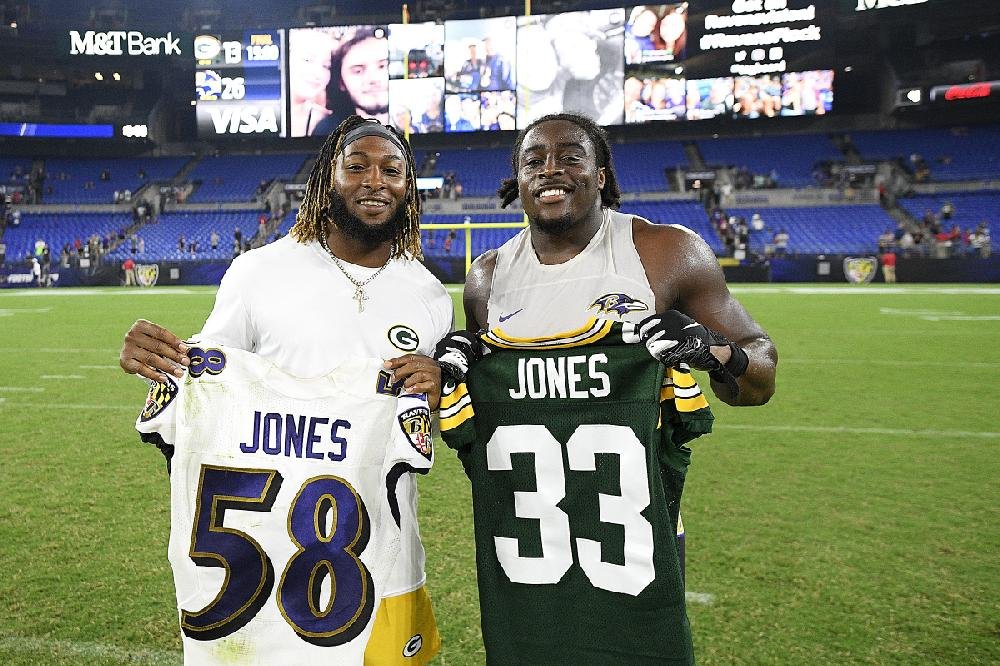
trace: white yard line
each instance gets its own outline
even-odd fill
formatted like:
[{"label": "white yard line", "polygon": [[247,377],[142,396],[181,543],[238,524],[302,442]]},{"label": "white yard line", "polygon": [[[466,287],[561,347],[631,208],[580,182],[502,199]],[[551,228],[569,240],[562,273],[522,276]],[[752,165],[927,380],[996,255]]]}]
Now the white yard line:
[{"label": "white yard line", "polygon": [[44,663],[45,656],[75,657],[82,663],[106,663],[139,664],[179,666],[183,662],[182,652],[138,647],[126,647],[110,644],[56,639],[44,637],[22,636],[0,636],[0,653],[37,657],[36,663]]},{"label": "white yard line", "polygon": [[119,370],[122,368],[118,365],[80,365],[79,369],[98,370]]},{"label": "white yard line", "polygon": [[45,380],[67,380],[84,379],[83,375],[72,374],[70,375],[44,375],[40,376],[40,379]]},{"label": "white yard line", "polygon": [[800,432],[838,434],[883,435],[903,437],[933,437],[945,439],[968,438],[993,440],[1000,445],[1000,432],[980,431],[912,429],[836,426],[761,425],[737,424],[715,424],[712,429],[723,430],[735,430],[757,432]]},{"label": "white yard line", "polygon": [[141,410],[142,404],[138,402],[136,406],[118,405],[67,404],[57,403],[50,404],[46,403],[41,403],[5,402],[2,407],[22,409],[36,409],[48,411],[53,410],[68,410],[91,411],[99,410],[104,411],[123,411],[137,413]]},{"label": "white yard line", "polygon": [[49,312],[52,308],[0,308],[0,317],[6,317],[18,314],[40,314]]},{"label": "white yard line", "polygon": [[213,293],[218,287],[210,287],[200,290],[172,287],[164,289],[121,289],[110,288],[104,289],[82,288],[73,288],[0,290],[0,298],[30,298],[51,297],[114,296],[135,296],[207,295]]},{"label": "white yard line", "polygon": [[851,286],[757,286],[744,286],[736,284],[730,286],[730,291],[736,294],[784,294],[807,295],[908,295],[931,294],[947,295],[964,294],[987,295],[1000,295],[1000,287],[978,287],[974,286],[952,287],[935,286],[931,287],[911,286],[913,287]]},{"label": "white yard line", "polygon": [[780,358],[780,364],[805,364],[828,365],[843,365],[921,367],[964,368],[995,368],[1000,367],[1000,362],[952,361],[887,360],[841,359]]},{"label": "white yard line", "polygon": [[45,391],[45,387],[12,387],[0,386],[0,393],[5,392],[19,392],[36,393],[40,393]]},{"label": "white yard line", "polygon": [[692,603],[706,605],[712,605],[715,599],[715,595],[710,593],[704,593],[689,591],[687,591],[685,595],[688,603]]}]

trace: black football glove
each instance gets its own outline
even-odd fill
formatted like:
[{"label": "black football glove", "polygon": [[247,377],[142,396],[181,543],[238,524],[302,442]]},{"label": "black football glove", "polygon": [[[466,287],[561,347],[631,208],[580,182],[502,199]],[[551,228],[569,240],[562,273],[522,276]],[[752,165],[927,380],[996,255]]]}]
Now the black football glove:
[{"label": "black football glove", "polygon": [[728,341],[679,311],[669,310],[664,313],[648,317],[639,323],[639,335],[652,356],[668,367],[675,367],[682,362],[694,369],[712,371],[720,369],[723,365],[711,354],[710,345],[727,345]]},{"label": "black football glove", "polygon": [[435,347],[434,358],[440,366],[443,374],[458,384],[464,382],[470,366],[481,358],[483,354],[483,346],[477,335],[466,331],[454,331],[440,340]]},{"label": "black football glove", "polygon": [[[675,367],[682,362],[693,369],[708,371],[712,379],[726,384],[734,396],[738,395],[739,389],[736,379],[747,371],[749,360],[744,350],[731,342],[724,336],[700,324],[686,315],[676,310],[669,310],[661,314],[648,317],[639,323],[639,335],[651,355],[667,367]],[[724,365],[711,353],[710,346],[729,346],[731,350],[731,359]]]}]

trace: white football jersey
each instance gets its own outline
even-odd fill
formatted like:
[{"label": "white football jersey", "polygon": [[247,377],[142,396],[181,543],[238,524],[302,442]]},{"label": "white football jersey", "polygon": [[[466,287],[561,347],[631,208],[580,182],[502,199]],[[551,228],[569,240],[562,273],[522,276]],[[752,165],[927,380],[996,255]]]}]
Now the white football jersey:
[{"label": "white football jersey", "polygon": [[169,558],[173,570],[186,664],[290,665],[295,664],[362,664],[367,640],[400,544],[400,519],[396,481],[410,472],[426,472],[433,463],[429,409],[424,395],[394,395],[391,378],[376,358],[343,359],[328,375],[309,379],[294,377],[253,353],[202,342],[188,353],[192,361],[185,378],[154,386],[136,424],[144,440],[174,449],[171,461],[171,526]]}]

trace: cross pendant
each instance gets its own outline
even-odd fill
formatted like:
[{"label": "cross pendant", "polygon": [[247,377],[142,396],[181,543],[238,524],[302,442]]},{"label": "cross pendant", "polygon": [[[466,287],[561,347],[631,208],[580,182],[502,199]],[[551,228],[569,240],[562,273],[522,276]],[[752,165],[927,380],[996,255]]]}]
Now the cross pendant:
[{"label": "cross pendant", "polygon": [[364,311],[364,307],[363,302],[368,299],[362,287],[358,286],[355,291],[353,298],[357,301],[358,305],[358,309],[359,313]]}]

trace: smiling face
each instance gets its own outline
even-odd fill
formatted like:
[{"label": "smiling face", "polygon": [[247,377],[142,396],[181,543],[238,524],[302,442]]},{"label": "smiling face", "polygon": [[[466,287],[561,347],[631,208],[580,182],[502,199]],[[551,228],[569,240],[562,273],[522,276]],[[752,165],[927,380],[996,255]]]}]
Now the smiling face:
[{"label": "smiling face", "polygon": [[359,42],[351,47],[344,56],[341,65],[341,88],[348,93],[358,110],[363,111],[365,115],[375,115],[385,113],[388,107],[388,40],[373,37]]},{"label": "smiling face", "polygon": [[390,141],[378,136],[364,136],[350,143],[336,159],[333,177],[334,188],[331,215],[336,226],[348,235],[369,242],[391,240],[406,215],[405,205],[408,185],[405,158],[400,149]]},{"label": "smiling face", "polygon": [[545,231],[558,233],[595,214],[599,214],[601,205],[601,191],[606,181],[605,168],[598,166],[594,145],[584,130],[574,123],[564,120],[552,120],[535,125],[524,137],[518,156],[518,170],[517,175],[519,196],[529,220]]}]

